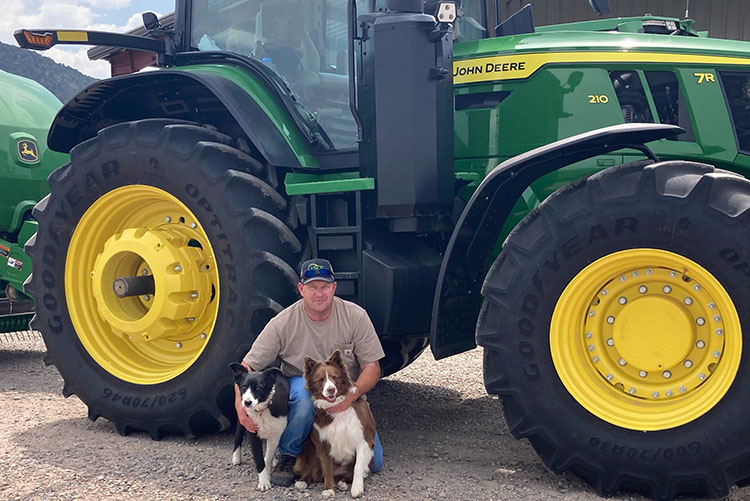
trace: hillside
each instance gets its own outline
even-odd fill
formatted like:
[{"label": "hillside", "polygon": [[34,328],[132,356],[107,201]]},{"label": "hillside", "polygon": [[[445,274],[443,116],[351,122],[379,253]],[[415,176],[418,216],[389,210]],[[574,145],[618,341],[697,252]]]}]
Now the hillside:
[{"label": "hillside", "polygon": [[70,67],[56,62],[33,51],[6,44],[0,42],[0,70],[26,77],[38,82],[48,89],[64,103],[70,99],[86,86],[95,81],[95,79],[85,75]]}]

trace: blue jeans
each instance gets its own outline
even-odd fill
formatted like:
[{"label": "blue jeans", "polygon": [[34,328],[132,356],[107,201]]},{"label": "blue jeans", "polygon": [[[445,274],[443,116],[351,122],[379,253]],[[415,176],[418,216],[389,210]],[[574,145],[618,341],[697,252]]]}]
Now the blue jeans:
[{"label": "blue jeans", "polygon": [[[314,420],[315,409],[310,394],[305,388],[305,382],[303,376],[289,377],[290,388],[289,411],[287,426],[280,439],[278,449],[280,453],[296,456],[302,452],[302,446],[312,427]],[[383,449],[376,431],[375,439],[372,473],[381,471],[383,464]]]}]

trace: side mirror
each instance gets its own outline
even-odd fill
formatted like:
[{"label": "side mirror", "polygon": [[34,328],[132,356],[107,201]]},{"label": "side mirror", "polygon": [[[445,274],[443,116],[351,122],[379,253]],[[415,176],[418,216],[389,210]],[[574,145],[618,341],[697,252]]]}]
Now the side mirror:
[{"label": "side mirror", "polygon": [[602,15],[609,14],[611,10],[610,4],[610,0],[589,0],[590,6],[598,15]]},{"label": "side mirror", "polygon": [[146,12],[142,14],[142,20],[143,24],[147,31],[155,30],[161,28],[161,24],[160,23],[157,16],[152,12]]}]

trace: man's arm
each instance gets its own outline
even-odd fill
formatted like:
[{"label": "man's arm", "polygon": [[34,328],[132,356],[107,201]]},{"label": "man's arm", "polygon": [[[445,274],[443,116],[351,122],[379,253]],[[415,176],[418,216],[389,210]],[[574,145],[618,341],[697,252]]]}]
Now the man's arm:
[{"label": "man's arm", "polygon": [[[235,395],[235,407],[237,414],[239,424],[252,433],[256,433],[258,429],[258,425],[249,417],[247,415],[242,406],[242,401],[239,388],[237,384],[234,385]],[[253,370],[248,364],[241,360],[241,365],[245,366],[249,371]]]},{"label": "man's arm", "polygon": [[367,364],[363,366],[359,377],[355,383],[356,387],[356,391],[351,393],[340,403],[328,409],[328,413],[334,413],[341,412],[351,407],[352,403],[358,399],[362,395],[366,393],[376,385],[380,378],[381,373],[379,363],[380,362],[376,361]]}]

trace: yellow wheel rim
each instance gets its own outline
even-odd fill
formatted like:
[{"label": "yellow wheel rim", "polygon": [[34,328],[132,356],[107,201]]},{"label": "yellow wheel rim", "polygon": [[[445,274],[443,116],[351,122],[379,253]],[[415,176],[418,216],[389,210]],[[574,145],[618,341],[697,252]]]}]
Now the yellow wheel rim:
[{"label": "yellow wheel rim", "polygon": [[[113,376],[135,384],[157,384],[171,379],[188,369],[206,347],[217,318],[219,299],[219,280],[215,257],[206,233],[192,212],[173,195],[152,186],[132,185],[113,190],[97,200],[83,215],[72,236],[65,265],[65,293],[71,320],[81,342],[91,357]],[[114,293],[113,284],[116,278],[153,275],[154,293],[121,298]]]},{"label": "yellow wheel rim", "polygon": [[611,254],[597,260],[578,273],[565,289],[554,308],[550,330],[550,349],[555,368],[566,389],[588,411],[611,424],[630,429],[649,431],[673,428],[693,421],[707,412],[725,395],[735,378],[741,358],[742,334],[739,318],[731,298],[715,277],[697,263],[675,253],[654,249],[632,249]]}]

